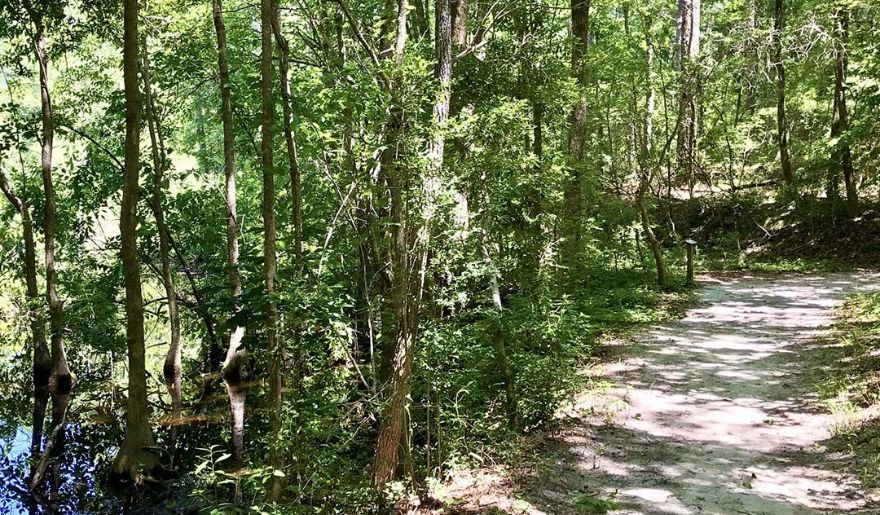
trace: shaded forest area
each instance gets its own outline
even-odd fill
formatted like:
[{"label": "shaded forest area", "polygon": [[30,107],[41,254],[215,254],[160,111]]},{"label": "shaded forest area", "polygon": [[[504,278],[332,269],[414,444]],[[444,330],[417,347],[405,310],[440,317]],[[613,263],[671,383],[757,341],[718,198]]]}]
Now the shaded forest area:
[{"label": "shaded forest area", "polygon": [[432,505],[431,488],[452,469],[505,461],[521,436],[551,425],[562,401],[588,386],[579,368],[600,358],[601,336],[676,316],[689,297],[684,262],[686,240],[696,241],[698,269],[795,269],[877,265],[880,252],[877,174],[880,146],[880,6],[870,0],[573,0],[569,3],[544,0],[202,0],[5,0],[0,6],[0,184],[6,200],[0,211],[0,437],[4,449],[0,506],[11,512],[160,512],[363,513]]}]

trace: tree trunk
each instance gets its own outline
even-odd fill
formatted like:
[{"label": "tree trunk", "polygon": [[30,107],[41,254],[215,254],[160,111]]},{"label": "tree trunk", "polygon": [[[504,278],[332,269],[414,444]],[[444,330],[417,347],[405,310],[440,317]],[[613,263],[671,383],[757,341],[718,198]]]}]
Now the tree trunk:
[{"label": "tree trunk", "polygon": [[679,170],[687,180],[689,196],[693,198],[693,193],[697,180],[697,144],[698,122],[697,95],[701,81],[697,61],[700,45],[701,0],[678,0],[678,45],[677,57],[680,75],[679,112],[680,120],[677,138],[677,154]]},{"label": "tree trunk", "polygon": [[[467,48],[468,44],[468,30],[469,8],[468,0],[450,0],[450,10],[452,31],[451,38],[454,44],[454,50],[457,53]],[[441,35],[437,34],[437,40],[439,41]]]},{"label": "tree trunk", "polygon": [[121,256],[126,297],[125,302],[129,384],[125,436],[113,464],[113,474],[120,476],[128,476],[136,483],[140,483],[143,473],[153,468],[158,463],[151,449],[154,445],[150,422],[150,409],[147,396],[144,331],[144,309],[140,276],[140,267],[137,244],[137,208],[139,193],[139,163],[141,100],[138,76],[139,63],[138,52],[138,0],[124,0],[123,76],[124,80],[126,131],[124,153],[124,173],[120,220]]},{"label": "tree trunk", "polygon": [[786,84],[785,69],[783,58],[782,36],[784,28],[784,13],[783,0],[775,0],[774,30],[772,36],[774,51],[774,65],[777,94],[777,139],[779,150],[781,168],[784,182],[788,188],[792,187],[794,180],[789,152],[788,127],[786,116]]},{"label": "tree trunk", "polygon": [[587,116],[586,93],[588,78],[586,55],[588,44],[590,0],[571,0],[571,27],[573,39],[571,61],[571,71],[576,80],[579,90],[579,99],[570,116],[569,153],[569,167],[571,174],[564,191],[564,209],[562,225],[562,243],[560,247],[559,261],[567,271],[570,278],[562,282],[570,284],[577,264],[581,248],[581,219],[583,215],[583,193],[585,178],[587,131]]},{"label": "tree trunk", "polygon": [[280,51],[279,70],[283,110],[283,124],[289,168],[290,193],[292,201],[292,217],[294,228],[294,246],[295,258],[297,262],[295,268],[299,270],[301,262],[303,240],[302,231],[302,193],[301,180],[292,117],[292,99],[289,82],[288,72],[290,51],[288,43],[281,30],[277,6],[277,2],[274,11],[273,31],[276,43]]},{"label": "tree trunk", "polygon": [[223,124],[223,136],[225,176],[227,277],[233,299],[233,311],[231,315],[235,321],[229,335],[226,355],[221,370],[221,375],[225,383],[230,401],[232,448],[232,469],[237,470],[242,466],[244,442],[244,420],[246,393],[247,355],[240,345],[246,329],[239,325],[237,320],[241,309],[242,284],[239,272],[239,254],[237,214],[237,190],[236,185],[231,82],[228,57],[226,31],[221,0],[213,0],[212,5],[213,18],[217,41],[221,104],[221,116]]},{"label": "tree trunk", "polygon": [[645,201],[645,193],[648,188],[648,178],[644,177],[639,187],[636,198],[637,206],[639,213],[643,231],[651,249],[655,264],[657,281],[658,285],[662,288],[666,286],[666,275],[661,246],[651,226],[651,222]]},{"label": "tree trunk", "polygon": [[[284,469],[284,460],[280,448],[282,385],[281,371],[284,361],[284,352],[277,337],[276,317],[275,284],[277,270],[274,171],[273,155],[274,139],[273,59],[272,24],[274,16],[273,0],[261,0],[260,18],[261,22],[261,57],[260,66],[261,116],[262,134],[260,152],[263,184],[262,213],[264,226],[263,245],[264,256],[263,271],[266,292],[266,342],[269,359],[269,417],[270,433],[269,466],[276,470]],[[268,486],[267,496],[270,501],[277,501],[281,496],[283,484],[279,477],[274,475]]]},{"label": "tree trunk", "polygon": [[639,151],[639,173],[640,177],[638,189],[636,195],[636,205],[645,237],[651,250],[655,265],[657,284],[663,289],[666,285],[666,274],[661,245],[652,228],[651,220],[645,199],[645,194],[650,190],[655,164],[653,145],[654,132],[653,119],[655,113],[654,66],[654,50],[650,35],[646,32],[645,39],[646,46],[645,65],[645,81],[646,85],[644,130],[641,140],[641,147]]},{"label": "tree trunk", "polygon": [[[373,487],[381,492],[385,485],[394,478],[405,433],[406,413],[409,402],[410,379],[414,345],[417,337],[418,307],[415,298],[414,284],[419,284],[415,279],[421,274],[417,267],[422,261],[409,249],[411,229],[407,206],[409,183],[407,170],[399,162],[399,132],[402,128],[400,123],[402,115],[399,106],[392,106],[387,130],[388,150],[384,153],[383,162],[387,167],[383,170],[390,197],[390,214],[392,234],[390,306],[394,317],[393,341],[386,348],[387,353],[383,356],[389,376],[386,388],[387,400],[380,419],[373,473]],[[395,53],[396,75],[402,66],[407,36],[407,16],[409,8],[408,0],[398,0],[397,7]],[[439,0],[438,17],[448,19],[448,0]],[[392,87],[392,98],[396,98],[397,91]],[[400,77],[396,76],[393,83],[396,87]],[[438,23],[438,28],[449,24]],[[443,65],[438,63],[438,74]]]},{"label": "tree trunk", "polygon": [[485,241],[486,232],[484,229],[481,245],[481,251],[484,260],[491,270],[490,281],[490,292],[495,313],[492,323],[492,339],[495,358],[505,389],[506,413],[511,428],[518,428],[518,399],[514,374],[509,362],[505,339],[504,327],[502,322],[503,316],[503,309],[498,278],[498,272],[495,267]]},{"label": "tree trunk", "polygon": [[[747,6],[747,43],[745,49],[745,57],[748,63],[745,73],[745,82],[744,86],[746,95],[746,108],[751,115],[754,115],[755,109],[757,104],[758,82],[760,79],[759,64],[761,59],[760,52],[758,29],[758,5],[757,0],[748,0]],[[736,121],[739,122],[739,116]]]},{"label": "tree trunk", "polygon": [[172,433],[176,440],[176,424],[182,413],[182,371],[180,333],[181,329],[177,293],[174,282],[170,255],[169,230],[165,220],[164,201],[165,196],[163,187],[165,162],[167,158],[159,120],[156,112],[150,76],[149,60],[146,40],[144,38],[141,73],[144,89],[144,112],[150,137],[153,166],[153,187],[152,196],[153,212],[158,231],[162,279],[167,301],[170,330],[169,347],[163,367],[163,374],[172,402],[171,412]]},{"label": "tree trunk", "polygon": [[847,214],[851,217],[857,216],[859,210],[857,189],[848,137],[849,126],[848,121],[848,112],[846,103],[848,60],[847,50],[849,17],[848,10],[838,9],[833,13],[834,25],[835,90],[834,95],[831,135],[834,145],[831,158],[830,171],[829,175],[836,184],[841,169],[846,190]]},{"label": "tree trunk", "polygon": [[42,16],[28,1],[25,4],[35,28],[33,40],[35,54],[39,68],[42,131],[41,138],[41,168],[44,198],[43,220],[46,294],[49,311],[50,333],[50,345],[52,364],[52,371],[49,381],[49,387],[55,393],[66,393],[70,391],[75,380],[68,365],[63,339],[64,326],[63,313],[63,302],[57,293],[55,263],[55,216],[56,212],[54,188],[52,174],[54,142],[54,126],[53,109],[49,89],[46,51],[45,28]]},{"label": "tree trunk", "polygon": [[34,392],[34,407],[32,415],[32,432],[31,459],[35,461],[41,451],[43,429],[49,393],[49,381],[52,371],[52,360],[46,340],[44,315],[40,305],[41,301],[37,279],[36,248],[33,231],[33,224],[30,214],[30,207],[14,192],[6,175],[0,170],[0,189],[22,218],[22,234],[24,245],[24,274],[26,283],[28,316],[30,323],[33,348],[32,377]]},{"label": "tree trunk", "polygon": [[51,430],[45,450],[34,463],[31,476],[29,480],[29,486],[32,491],[37,491],[40,487],[50,464],[54,467],[53,475],[52,494],[57,494],[58,485],[56,481],[59,473],[60,462],[59,458],[64,454],[66,423],[70,397],[70,392],[62,393],[52,392],[52,416],[50,424]]}]

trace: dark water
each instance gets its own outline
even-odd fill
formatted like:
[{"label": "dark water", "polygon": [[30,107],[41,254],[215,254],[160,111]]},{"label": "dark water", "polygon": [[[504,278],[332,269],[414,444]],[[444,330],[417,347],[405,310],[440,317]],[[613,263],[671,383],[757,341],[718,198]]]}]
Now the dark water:
[{"label": "dark water", "polygon": [[4,427],[2,444],[3,456],[0,460],[0,474],[4,480],[0,484],[0,512],[9,514],[30,513],[68,513],[109,512],[113,510],[114,497],[103,497],[98,480],[98,470],[105,465],[116,449],[105,444],[94,447],[96,440],[109,436],[98,426],[89,427],[97,431],[87,433],[80,423],[68,423],[54,448],[61,450],[59,456],[50,462],[42,486],[35,495],[30,493],[28,483],[30,467],[31,427]]},{"label": "dark water", "polygon": [[[94,409],[96,397],[79,389],[69,402],[67,421],[53,449],[61,451],[51,460],[42,485],[34,494],[30,491],[28,483],[31,471],[32,401],[30,396],[24,394],[5,399],[0,421],[0,514],[109,513],[197,513],[210,504],[208,497],[193,495],[194,479],[189,474],[204,457],[200,454],[202,449],[214,445],[225,446],[223,426],[216,418],[196,417],[194,422],[178,426],[175,438],[167,426],[154,430],[157,451],[164,466],[155,479],[148,482],[145,488],[134,491],[110,481],[108,473],[123,433],[121,408],[110,414],[97,415]],[[44,430],[43,449],[52,434],[50,401]],[[173,461],[174,471],[168,468]]]}]

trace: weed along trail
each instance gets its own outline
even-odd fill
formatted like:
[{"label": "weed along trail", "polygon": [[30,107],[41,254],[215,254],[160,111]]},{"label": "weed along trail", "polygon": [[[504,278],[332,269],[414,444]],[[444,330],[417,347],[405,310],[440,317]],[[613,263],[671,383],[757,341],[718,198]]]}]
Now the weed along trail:
[{"label": "weed along trail", "polygon": [[851,294],[874,290],[880,282],[877,274],[850,273],[800,276],[750,277],[727,279],[703,278],[699,304],[680,319],[631,338],[626,356],[601,372],[613,386],[579,399],[567,413],[562,431],[536,444],[531,457],[508,477],[515,500],[487,493],[480,502],[493,505],[507,513],[736,514],[880,513],[860,486],[849,456],[825,449],[835,421],[818,400],[814,386],[824,367],[815,357],[815,339],[832,326],[832,310]]},{"label": "weed along trail", "polygon": [[[848,295],[876,287],[878,280],[874,274],[844,274],[763,278],[704,279],[699,306],[687,312],[683,319],[660,326],[635,339],[636,356],[606,370],[616,385],[597,408],[608,416],[565,433],[550,448],[555,471],[545,476],[545,488],[536,490],[534,500],[553,512],[558,492],[582,492],[603,499],[613,498],[620,513],[734,513],[765,514],[846,512],[867,509],[856,477],[846,470],[847,456],[827,453],[822,443],[829,438],[834,420],[817,401],[813,378],[821,365],[810,358],[815,338],[832,324],[832,309]],[[575,495],[573,504],[588,505],[591,499]]]}]

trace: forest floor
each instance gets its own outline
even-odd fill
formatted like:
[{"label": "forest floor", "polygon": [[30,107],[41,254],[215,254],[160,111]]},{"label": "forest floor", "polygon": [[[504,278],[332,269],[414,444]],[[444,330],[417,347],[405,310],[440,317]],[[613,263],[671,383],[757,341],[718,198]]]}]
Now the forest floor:
[{"label": "forest floor", "polygon": [[459,471],[434,494],[445,503],[447,513],[560,514],[564,513],[729,514],[878,513],[877,499],[861,486],[850,454],[829,448],[838,415],[831,414],[821,402],[817,387],[832,365],[822,361],[818,347],[832,329],[834,310],[850,295],[879,289],[880,275],[866,272],[758,276],[745,274],[702,277],[699,303],[680,319],[609,345],[612,357],[604,366],[590,371],[598,383],[608,380],[610,387],[593,389],[574,401],[560,414],[560,427],[544,435],[527,438],[515,466]]}]

